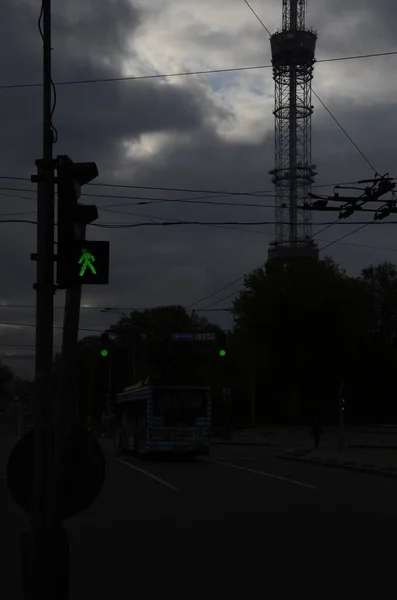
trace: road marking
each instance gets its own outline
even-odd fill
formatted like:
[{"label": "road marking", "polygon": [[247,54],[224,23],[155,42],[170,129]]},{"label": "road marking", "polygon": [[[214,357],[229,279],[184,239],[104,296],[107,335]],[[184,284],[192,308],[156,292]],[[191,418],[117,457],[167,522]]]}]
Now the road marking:
[{"label": "road marking", "polygon": [[319,489],[315,486],[311,485],[298,481],[288,478],[283,477],[257,470],[228,463],[207,459],[207,462],[225,466],[252,473],[283,481],[304,487],[315,490]]},{"label": "road marking", "polygon": [[136,466],[128,462],[121,459],[114,459],[121,463],[143,474],[147,475],[147,476],[168,488],[174,491],[179,492],[180,490],[166,481],[156,476],[151,473]]},{"label": "road marking", "polygon": [[273,457],[257,457],[259,456],[253,457],[239,457],[231,456],[219,457],[218,455],[217,460],[222,461],[226,460],[241,461],[261,461],[270,460],[268,459]]}]

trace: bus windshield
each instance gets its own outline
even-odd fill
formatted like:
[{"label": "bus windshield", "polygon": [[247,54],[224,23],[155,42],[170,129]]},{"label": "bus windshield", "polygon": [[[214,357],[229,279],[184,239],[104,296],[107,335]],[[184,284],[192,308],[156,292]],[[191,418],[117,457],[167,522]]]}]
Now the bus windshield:
[{"label": "bus windshield", "polygon": [[207,393],[205,390],[185,389],[157,389],[154,395],[154,412],[153,416],[163,420],[163,425],[167,427],[174,426],[194,426],[198,418],[207,416]]}]

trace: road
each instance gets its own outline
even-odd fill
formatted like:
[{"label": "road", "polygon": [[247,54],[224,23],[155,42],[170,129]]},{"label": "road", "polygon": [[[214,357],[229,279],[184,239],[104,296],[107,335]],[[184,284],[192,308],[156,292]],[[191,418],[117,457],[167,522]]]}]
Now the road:
[{"label": "road", "polygon": [[[107,464],[107,482],[99,498],[91,508],[68,522],[72,554],[71,600],[138,598],[149,600],[159,597],[205,599],[233,597],[246,598],[292,598],[379,597],[383,599],[395,597],[395,541],[397,537],[397,481],[330,468],[285,461],[275,458],[274,449],[227,446],[216,446],[208,458],[192,462],[158,462],[138,461],[131,457],[109,456]],[[4,479],[0,483],[0,544],[3,556],[9,557],[2,575],[3,596],[10,600],[20,600],[18,561],[18,537],[26,527],[26,518],[8,496]]]}]

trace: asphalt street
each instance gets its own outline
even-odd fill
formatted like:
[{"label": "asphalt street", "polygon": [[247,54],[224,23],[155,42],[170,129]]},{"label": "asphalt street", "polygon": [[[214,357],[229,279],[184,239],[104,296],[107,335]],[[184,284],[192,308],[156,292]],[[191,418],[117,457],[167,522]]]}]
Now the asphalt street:
[{"label": "asphalt street", "polygon": [[[182,598],[296,598],[375,597],[383,599],[395,597],[395,543],[397,531],[397,481],[337,469],[280,460],[274,457],[274,449],[214,445],[210,457],[193,462],[173,461],[139,461],[130,456],[109,455],[107,463],[107,481],[101,495],[91,508],[68,522],[72,555],[71,600],[138,598],[149,600],[159,597]],[[21,599],[18,564],[18,540],[27,523],[26,517],[9,498],[4,479],[0,479],[0,518],[4,597],[10,600]]]}]

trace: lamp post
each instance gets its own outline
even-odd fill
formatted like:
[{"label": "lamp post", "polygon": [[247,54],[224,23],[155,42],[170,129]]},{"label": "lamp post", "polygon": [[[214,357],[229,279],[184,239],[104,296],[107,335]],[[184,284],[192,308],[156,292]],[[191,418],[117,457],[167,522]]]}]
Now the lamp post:
[{"label": "lamp post", "polygon": [[[131,353],[132,373],[133,380],[135,381],[136,375],[136,327],[131,326],[130,330],[132,335]],[[122,310],[117,308],[105,308],[100,311],[106,313],[112,313],[117,314],[129,320],[130,318],[128,314]]]}]

